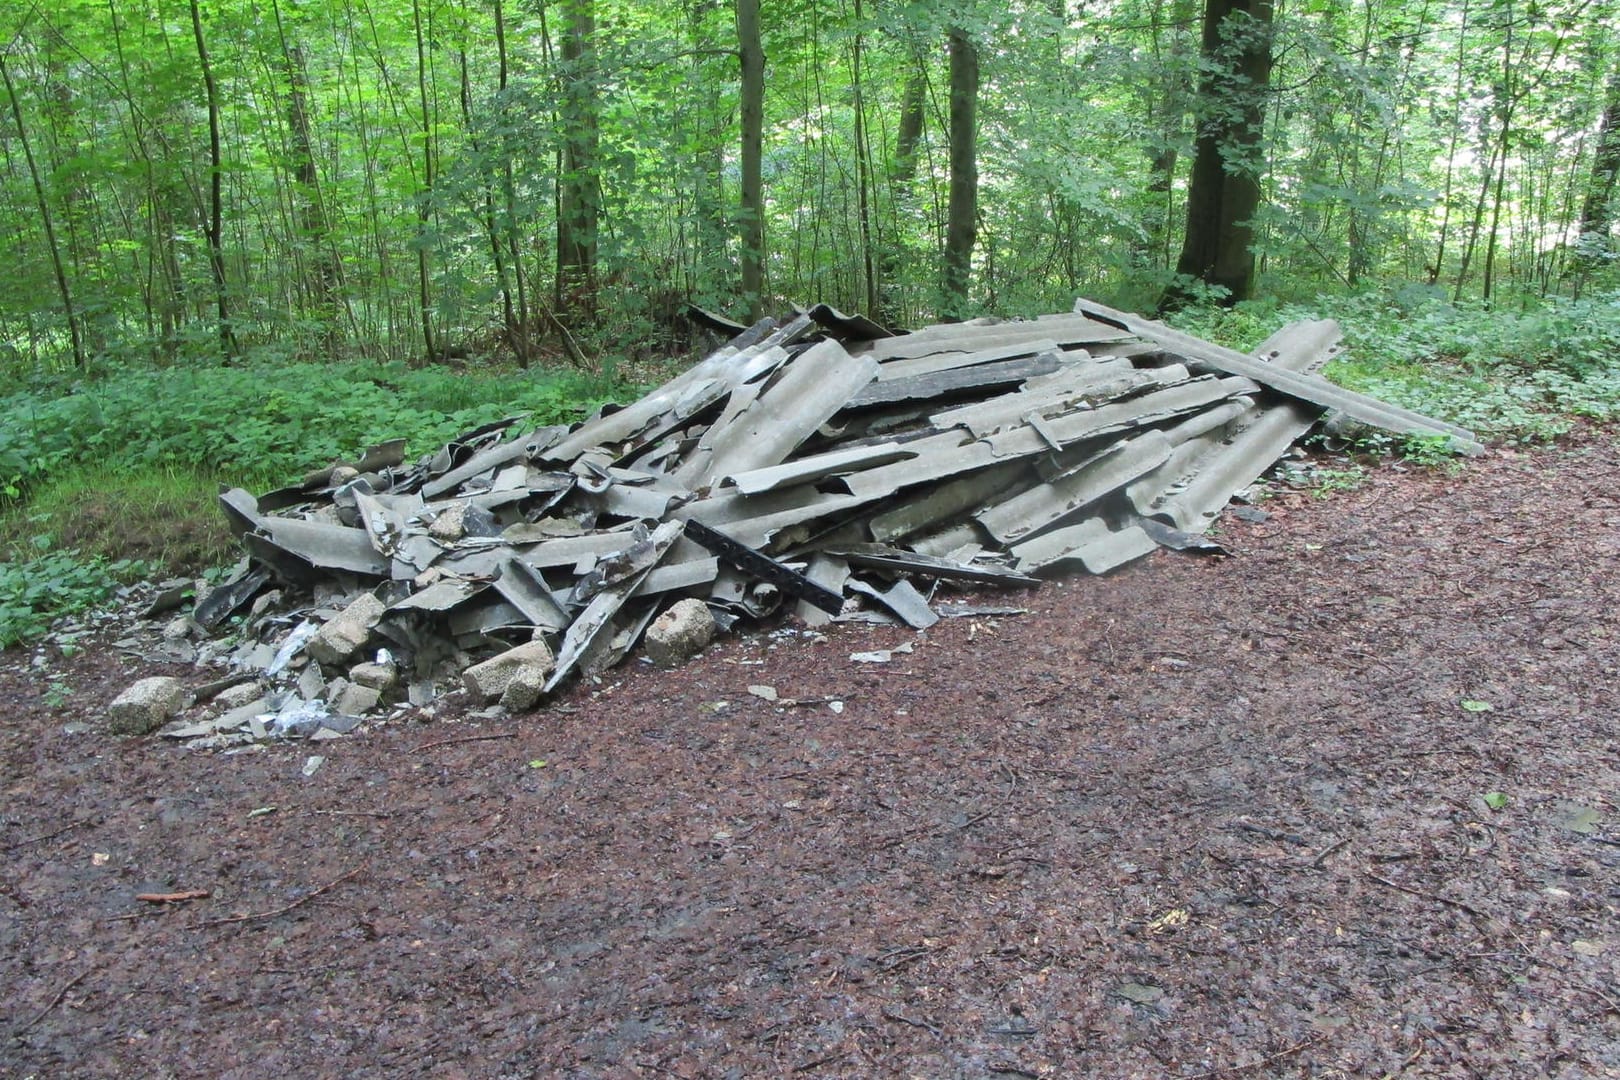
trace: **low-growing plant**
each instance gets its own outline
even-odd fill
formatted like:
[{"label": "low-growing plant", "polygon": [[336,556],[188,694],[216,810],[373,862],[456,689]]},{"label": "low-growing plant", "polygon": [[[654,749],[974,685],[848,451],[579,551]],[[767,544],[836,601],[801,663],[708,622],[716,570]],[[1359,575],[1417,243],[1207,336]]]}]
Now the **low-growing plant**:
[{"label": "low-growing plant", "polygon": [[84,557],[71,550],[54,548],[48,535],[36,539],[32,556],[0,563],[0,649],[41,637],[58,617],[87,610],[107,601],[120,585],[146,575],[148,568],[137,560]]},{"label": "low-growing plant", "polygon": [[102,378],[59,386],[33,385],[0,397],[0,499],[16,500],[47,475],[76,464],[110,473],[139,468],[183,469],[231,477],[235,483],[282,482],[330,460],[355,455],[367,445],[395,438],[406,438],[408,453],[427,453],[459,433],[504,417],[526,413],[535,425],[574,420],[620,391],[633,396],[631,389],[577,375],[469,374],[437,369],[411,369],[399,364],[354,363],[333,365],[219,366],[114,371]]}]

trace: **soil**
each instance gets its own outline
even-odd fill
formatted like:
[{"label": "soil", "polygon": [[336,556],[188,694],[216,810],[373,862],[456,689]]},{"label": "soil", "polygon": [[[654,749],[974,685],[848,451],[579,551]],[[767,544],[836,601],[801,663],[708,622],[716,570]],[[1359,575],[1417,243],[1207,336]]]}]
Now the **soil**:
[{"label": "soil", "polygon": [[[369,723],[347,739],[226,755],[104,734],[100,707],[146,666],[100,648],[35,666],[29,652],[4,656],[0,900],[0,1073],[10,1076],[1127,1077],[1620,1077],[1620,712],[1613,701],[1620,658],[1620,507],[1612,477],[1620,436],[1592,433],[1549,450],[1494,452],[1456,472],[1378,468],[1353,492],[1268,499],[1263,523],[1224,518],[1218,534],[1233,558],[1159,554],[1106,579],[1077,579],[977,601],[1028,605],[1023,616],[948,619],[926,632],[844,625],[818,636],[788,624],[724,642],[674,673],[632,664],[530,716]],[[909,644],[889,665],[852,663],[851,652]],[[137,894],[190,891],[207,897],[155,904]]]}]

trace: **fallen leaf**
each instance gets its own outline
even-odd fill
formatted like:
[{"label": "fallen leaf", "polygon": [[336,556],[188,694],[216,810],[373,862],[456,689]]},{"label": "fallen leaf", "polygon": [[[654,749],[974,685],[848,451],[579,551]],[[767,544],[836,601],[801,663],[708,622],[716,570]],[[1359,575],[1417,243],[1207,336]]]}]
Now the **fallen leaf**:
[{"label": "fallen leaf", "polygon": [[1461,706],[1465,711],[1478,713],[1492,711],[1493,707],[1490,703],[1484,701],[1471,699],[1465,699],[1461,701]]},{"label": "fallen leaf", "polygon": [[1505,808],[1509,802],[1509,798],[1505,793],[1498,791],[1492,791],[1484,794],[1483,799],[1486,806],[1493,810],[1501,810]]},{"label": "fallen leaf", "polygon": [[1153,933],[1161,933],[1186,926],[1190,920],[1190,914],[1187,909],[1176,908],[1153,920],[1148,925],[1148,930]]},{"label": "fallen leaf", "polygon": [[770,702],[774,702],[778,700],[778,694],[774,687],[766,685],[750,685],[747,689],[750,694],[754,696]]},{"label": "fallen leaf", "polygon": [[1571,944],[1572,950],[1579,955],[1591,957],[1602,955],[1606,950],[1606,943],[1599,941],[1576,939]]}]

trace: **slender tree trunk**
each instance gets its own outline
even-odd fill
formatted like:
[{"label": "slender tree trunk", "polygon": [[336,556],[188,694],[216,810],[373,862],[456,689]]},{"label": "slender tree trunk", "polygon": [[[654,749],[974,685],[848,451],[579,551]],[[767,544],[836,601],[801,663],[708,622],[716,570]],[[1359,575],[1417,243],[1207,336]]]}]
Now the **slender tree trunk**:
[{"label": "slender tree trunk", "polygon": [[601,199],[598,165],[600,133],[599,81],[595,51],[595,0],[567,0],[560,6],[563,18],[561,54],[564,85],[561,113],[562,142],[558,195],[557,246],[557,309],[559,314],[590,322],[595,317],[597,284],[596,275]]},{"label": "slender tree trunk", "polygon": [[190,13],[199,65],[204,84],[208,117],[210,178],[208,210],[205,230],[210,270],[214,292],[220,348],[226,357],[235,356],[237,349],[230,313],[222,242],[223,232],[223,167],[220,122],[220,99],[207,48],[201,18],[199,0],[190,0]]},{"label": "slender tree trunk", "polygon": [[872,183],[862,75],[864,16],[861,0],[855,0],[854,8],[857,30],[852,46],[852,83],[855,151],[857,163],[857,180],[858,222],[861,241],[865,307],[867,313],[876,314],[879,308],[879,286],[872,234],[870,195]]},{"label": "slender tree trunk", "polygon": [[1606,102],[1598,133],[1591,166],[1581,205],[1578,228],[1580,243],[1577,266],[1586,273],[1613,249],[1611,233],[1614,221],[1613,202],[1620,171],[1620,69],[1610,77],[1606,92]]},{"label": "slender tree trunk", "polygon": [[979,63],[976,47],[964,29],[952,28],[949,38],[950,81],[949,91],[950,175],[943,262],[941,315],[949,319],[960,319],[967,308],[972,255],[976,238],[978,181],[976,144],[977,138],[977,101],[979,85]]},{"label": "slender tree trunk", "polygon": [[[309,287],[323,345],[329,350],[336,346],[338,333],[338,272],[321,193],[308,108],[308,77],[302,46],[289,44],[283,32],[281,39],[283,61],[288,93],[287,102],[289,134],[291,140],[296,222],[302,244],[307,244],[313,261],[312,276]],[[276,15],[279,27],[280,14],[278,5]]]},{"label": "slender tree trunk", "polygon": [[0,49],[0,76],[3,80],[35,195],[69,334],[74,366],[82,371],[88,367],[79,315],[76,310],[56,234],[50,204],[40,175],[4,51]]},{"label": "slender tree trunk", "polygon": [[440,357],[441,349],[436,337],[432,315],[431,267],[428,242],[436,180],[434,154],[434,124],[428,88],[427,32],[425,27],[421,0],[413,0],[412,6],[414,34],[417,59],[417,87],[422,120],[423,145],[422,152],[423,181],[417,204],[419,234],[417,238],[418,310],[426,363],[433,363]]},{"label": "slender tree trunk", "polygon": [[1187,283],[1194,280],[1219,290],[1222,304],[1235,304],[1251,295],[1255,270],[1252,221],[1260,202],[1261,145],[1265,119],[1265,101],[1271,66],[1272,0],[1206,0],[1201,47],[1207,66],[1199,93],[1205,114],[1201,117],[1187,205],[1187,229],[1177,267],[1178,279],[1161,298],[1160,311],[1170,310],[1190,299]]},{"label": "slender tree trunk", "polygon": [[757,320],[763,312],[765,296],[765,246],[762,180],[763,110],[765,58],[761,39],[759,0],[735,0],[735,17],[741,69],[740,108],[741,173],[739,191],[741,258],[741,285],[749,322]]},{"label": "slender tree trunk", "polygon": [[925,72],[919,63],[909,73],[904,84],[893,159],[890,170],[890,180],[897,185],[908,185],[916,176],[919,146],[925,129],[927,80]]}]

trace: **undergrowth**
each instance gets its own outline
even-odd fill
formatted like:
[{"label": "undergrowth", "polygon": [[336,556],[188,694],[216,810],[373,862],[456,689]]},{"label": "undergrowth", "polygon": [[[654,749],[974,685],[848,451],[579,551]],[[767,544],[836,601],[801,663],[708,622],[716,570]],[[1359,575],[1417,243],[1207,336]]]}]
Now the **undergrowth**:
[{"label": "undergrowth", "polygon": [[404,437],[411,458],[432,452],[452,437],[494,420],[525,413],[529,425],[572,422],[610,397],[634,397],[635,389],[577,375],[459,373],[444,369],[411,369],[399,364],[355,363],[222,366],[116,370],[92,381],[38,382],[0,396],[0,648],[39,637],[57,617],[103,603],[119,583],[150,575],[196,572],[230,557],[233,546],[215,501],[220,483],[258,490],[282,485],[336,459],[351,459],[368,445]]},{"label": "undergrowth", "polygon": [[[1606,423],[1620,416],[1620,291],[1577,300],[1555,297],[1524,307],[1453,304],[1423,288],[1412,288],[1347,296],[1322,296],[1309,303],[1249,302],[1231,309],[1205,308],[1182,312],[1173,320],[1178,327],[1240,349],[1249,349],[1276,329],[1300,319],[1335,318],[1344,330],[1344,351],[1323,373],[1339,384],[1468,428],[1487,441],[1532,444],[1548,442],[1570,431],[1580,419]],[[1398,440],[1408,459],[1434,458],[1434,449],[1420,440]]]}]

